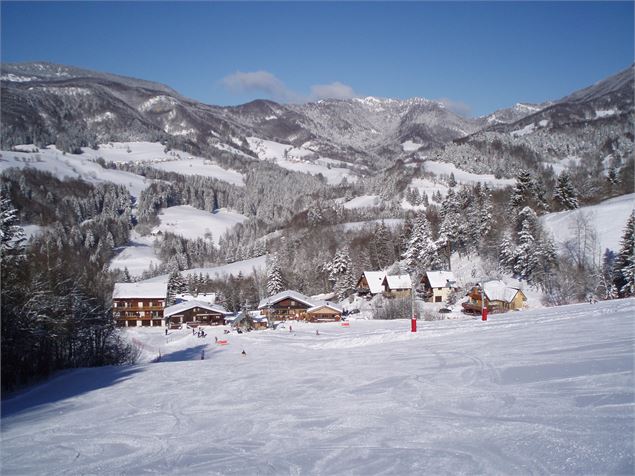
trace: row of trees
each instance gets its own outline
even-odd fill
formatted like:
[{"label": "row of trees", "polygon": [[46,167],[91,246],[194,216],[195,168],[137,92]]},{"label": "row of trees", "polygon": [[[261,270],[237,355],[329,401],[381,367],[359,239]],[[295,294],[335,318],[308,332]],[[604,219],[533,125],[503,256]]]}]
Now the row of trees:
[{"label": "row of trees", "polygon": [[0,268],[2,282],[1,297],[1,324],[2,389],[10,390],[48,375],[57,370],[72,367],[114,364],[135,360],[135,351],[119,337],[110,310],[110,304],[98,290],[112,289],[111,280],[102,272],[104,260],[91,260],[89,251],[80,245],[70,245],[68,241],[58,241],[51,236],[39,239],[26,246],[24,231],[18,224],[17,211],[6,196],[0,196],[0,230],[2,261]]}]

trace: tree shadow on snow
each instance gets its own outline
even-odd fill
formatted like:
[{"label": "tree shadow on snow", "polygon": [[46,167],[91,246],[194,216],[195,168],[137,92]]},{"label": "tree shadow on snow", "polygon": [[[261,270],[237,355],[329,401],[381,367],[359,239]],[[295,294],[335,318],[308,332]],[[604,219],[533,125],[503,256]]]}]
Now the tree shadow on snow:
[{"label": "tree shadow on snow", "polygon": [[196,360],[202,360],[200,356],[204,355],[205,360],[211,357],[220,350],[211,348],[206,344],[202,344],[197,346],[184,349],[167,354],[161,356],[160,362],[176,362]]},{"label": "tree shadow on snow", "polygon": [[[29,411],[34,411],[49,405],[57,403],[98,389],[115,385],[130,378],[134,374],[144,370],[140,367],[134,366],[104,366],[106,367],[85,368],[68,370],[64,371],[47,381],[16,393],[1,401],[1,414],[2,418]],[[59,406],[55,406],[54,410],[59,410]]]}]

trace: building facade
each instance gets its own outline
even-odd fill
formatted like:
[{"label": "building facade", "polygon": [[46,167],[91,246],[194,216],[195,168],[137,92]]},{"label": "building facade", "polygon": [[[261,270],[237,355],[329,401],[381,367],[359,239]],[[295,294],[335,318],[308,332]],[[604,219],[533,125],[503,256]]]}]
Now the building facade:
[{"label": "building facade", "polygon": [[167,294],[167,283],[115,283],[113,294],[113,302],[112,311],[118,327],[135,327],[139,326],[154,327],[160,327],[164,325],[164,311]]}]

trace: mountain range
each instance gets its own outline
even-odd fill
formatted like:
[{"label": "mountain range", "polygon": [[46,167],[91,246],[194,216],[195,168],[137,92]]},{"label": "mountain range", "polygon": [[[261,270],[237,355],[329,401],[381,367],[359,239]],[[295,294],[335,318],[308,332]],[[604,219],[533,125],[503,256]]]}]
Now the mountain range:
[{"label": "mountain range", "polygon": [[65,138],[71,149],[111,141],[162,141],[204,154],[212,155],[222,152],[257,158],[247,139],[255,137],[303,148],[314,153],[316,157],[328,157],[372,172],[389,166],[397,160],[436,158],[476,172],[493,172],[509,176],[518,165],[533,166],[536,160],[553,161],[576,155],[602,160],[609,154],[626,155],[633,152],[634,66],[591,86],[575,92],[559,100],[535,104],[518,104],[482,117],[464,117],[452,111],[442,102],[419,98],[400,100],[371,97],[342,100],[323,100],[302,104],[281,104],[265,99],[231,107],[212,106],[183,96],[170,87],[154,82],[48,63],[1,64],[2,149],[21,143],[49,144]]}]

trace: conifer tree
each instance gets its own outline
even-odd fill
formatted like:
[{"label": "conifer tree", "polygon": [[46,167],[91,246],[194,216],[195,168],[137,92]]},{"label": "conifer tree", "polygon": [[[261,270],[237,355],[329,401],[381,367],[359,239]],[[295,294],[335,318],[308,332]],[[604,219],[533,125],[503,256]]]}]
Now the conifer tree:
[{"label": "conifer tree", "polygon": [[623,233],[620,245],[620,249],[615,259],[614,272],[614,283],[620,297],[627,297],[635,295],[635,210],[630,215]]},{"label": "conifer tree", "polygon": [[167,293],[166,305],[171,305],[175,303],[176,295],[186,292],[187,285],[181,273],[177,271],[173,271],[170,275],[168,281],[168,286]]},{"label": "conifer tree", "polygon": [[577,196],[577,192],[573,186],[570,176],[566,171],[563,171],[558,178],[556,187],[554,191],[554,199],[564,210],[570,210],[579,208],[579,204]]},{"label": "conifer tree", "polygon": [[347,248],[341,248],[336,253],[330,267],[330,279],[334,284],[334,291],[337,297],[340,301],[346,298],[350,291],[354,289],[355,283],[353,272],[353,267],[349,252]]},{"label": "conifer tree", "polygon": [[267,268],[267,292],[270,297],[284,290],[285,288],[285,283],[283,278],[282,273],[278,260],[278,254],[273,254],[270,258]]}]

